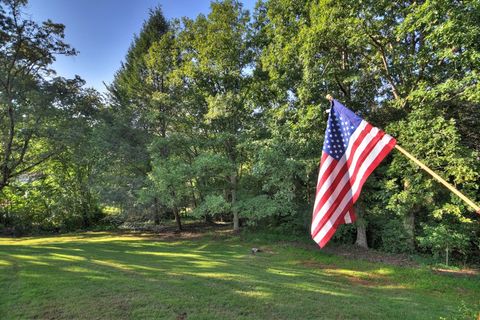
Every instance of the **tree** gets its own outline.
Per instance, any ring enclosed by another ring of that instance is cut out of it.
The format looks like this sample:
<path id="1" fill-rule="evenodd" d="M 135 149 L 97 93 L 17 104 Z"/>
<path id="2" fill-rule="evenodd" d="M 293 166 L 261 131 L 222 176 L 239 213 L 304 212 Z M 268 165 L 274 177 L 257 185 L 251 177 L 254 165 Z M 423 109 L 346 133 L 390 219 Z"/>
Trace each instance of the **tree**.
<path id="1" fill-rule="evenodd" d="M 244 141 L 249 119 L 253 111 L 247 102 L 247 95 L 250 78 L 247 69 L 251 62 L 251 54 L 247 42 L 249 15 L 238 1 L 225 1 L 211 3 L 211 12 L 207 17 L 200 15 L 195 21 L 185 20 L 185 29 L 182 36 L 190 42 L 184 58 L 190 71 L 188 75 L 195 87 L 203 98 L 203 103 L 207 109 L 203 119 L 207 125 L 209 138 L 215 141 L 215 148 L 227 158 L 232 168 L 227 177 L 229 182 L 227 197 L 233 211 L 234 230 L 239 230 L 239 215 L 235 205 L 238 198 L 239 176 L 242 166 L 243 159 L 240 144 Z"/>
<path id="2" fill-rule="evenodd" d="M 60 83 L 52 96 L 57 97 L 55 104 L 59 109 L 49 113 L 50 117 L 44 124 L 50 131 L 48 139 L 37 139 L 31 141 L 31 153 L 44 152 L 53 146 L 57 152 L 49 158 L 14 179 L 2 191 L 2 203 L 8 203 L 8 206 L 0 208 L 0 223 L 12 232 L 19 235 L 29 232 L 48 231 L 53 232 L 75 230 L 79 228 L 88 228 L 99 222 L 102 216 L 98 200 L 98 189 L 94 188 L 98 184 L 96 180 L 103 158 L 94 135 L 100 121 L 99 115 L 102 105 L 97 92 L 91 89 L 85 89 L 81 87 L 82 83 L 72 83 L 68 85 L 57 79 Z"/>
<path id="3" fill-rule="evenodd" d="M 0 191 L 8 185 L 13 179 L 37 166 L 59 151 L 50 146 L 38 152 L 34 152 L 32 146 L 47 137 L 49 128 L 48 120 L 51 112 L 55 112 L 55 91 L 62 80 L 48 81 L 47 77 L 55 72 L 48 68 L 55 59 L 55 55 L 73 55 L 77 52 L 63 41 L 64 33 L 64 26 L 48 20 L 40 25 L 22 16 L 21 9 L 26 4 L 26 0 L 1 0 L 0 5 L 0 134 L 1 145 L 0 150 L 1 155 L 0 164 Z"/>
<path id="4" fill-rule="evenodd" d="M 151 183 L 148 187 L 144 189 L 144 196 L 157 199 L 167 211 L 173 212 L 177 226 L 178 231 L 182 230 L 181 218 L 180 213 L 181 209 L 186 208 L 190 206 L 191 192 L 191 166 L 181 157 L 185 155 L 183 145 L 185 141 L 179 134 L 174 134 L 168 138 L 157 138 L 151 147 L 151 152 L 153 160 L 152 170 L 149 174 L 149 180 Z M 170 151 L 167 158 L 162 151 L 167 149 Z"/>
<path id="5" fill-rule="evenodd" d="M 261 194 L 274 203 L 279 204 L 280 210 L 261 210 L 272 214 L 270 222 L 274 225 L 289 224 L 292 229 L 299 229 L 305 232 L 310 222 L 318 164 L 323 136 L 323 129 L 327 118 L 321 106 L 324 102 L 324 86 L 321 71 L 317 75 L 316 84 L 311 83 L 313 76 L 306 78 L 304 58 L 306 48 L 304 31 L 309 25 L 309 5 L 307 1 L 266 1 L 257 5 L 252 41 L 255 53 L 254 92 L 253 96 L 259 121 L 255 146 L 253 154 L 254 161 L 253 166 L 254 175 L 259 179 Z M 306 91 L 311 86 L 311 91 Z"/>
<path id="6" fill-rule="evenodd" d="M 264 112 L 268 136 L 275 137 L 282 149 L 287 151 L 284 157 L 305 161 L 307 182 L 296 184 L 299 190 L 307 194 L 303 199 L 312 199 L 307 195 L 314 190 L 308 186 L 315 183 L 316 167 L 313 160 L 320 157 L 324 120 L 319 105 L 324 104 L 325 93 L 332 93 L 364 118 L 379 127 L 387 127 L 402 143 L 411 133 L 427 152 L 424 156 L 437 155 L 446 162 L 436 167 L 451 177 L 463 181 L 463 188 L 471 193 L 475 188 L 472 183 L 477 180 L 478 165 L 474 161 L 476 154 L 469 152 L 474 145 L 470 128 L 477 128 L 470 116 L 478 106 L 473 89 L 478 86 L 476 64 L 473 57 L 478 53 L 478 31 L 476 27 L 478 4 L 470 1 L 466 4 L 441 1 L 430 1 L 419 4 L 415 2 L 388 2 L 368 1 L 360 3 L 345 1 L 322 1 L 316 2 L 271 0 L 258 4 L 255 25 L 256 81 L 262 81 L 258 109 Z M 420 185 L 401 170 L 396 171 L 396 183 L 384 176 L 394 173 L 379 167 L 371 179 L 377 182 L 366 186 L 362 202 L 367 226 L 379 226 L 371 222 L 368 213 L 378 209 L 389 215 L 385 208 L 389 199 L 393 201 L 401 191 L 385 190 L 393 185 L 407 189 Z M 416 205 L 391 208 L 404 220 L 405 229 L 410 230 L 412 246 L 420 224 L 414 218 L 420 214 L 431 189 L 418 187 L 418 197 L 407 197 Z M 427 123 L 434 117 L 439 121 L 432 128 L 449 137 L 439 144 L 431 130 L 422 129 L 422 139 L 408 128 L 414 118 L 421 113 L 425 116 L 420 121 Z M 375 195 L 368 189 L 382 192 L 390 198 L 382 197 L 383 205 L 379 207 L 367 198 Z M 367 239 L 368 229 L 359 225 L 357 239 Z M 273 177 L 288 166 L 277 164 L 273 167 L 280 168 L 266 176 Z M 442 187 L 434 184 L 433 189 L 449 201 L 450 197 L 443 193 Z M 453 175 L 449 168 L 454 163 L 461 169 Z M 403 133 L 395 129 L 399 123 L 404 123 Z M 405 163 L 402 155 L 393 153 L 393 157 Z M 446 156 L 447 150 L 455 150 L 455 157 Z M 464 207 L 453 200 L 464 216 Z M 432 212 L 443 206 L 437 202 Z M 272 164 L 279 161 L 277 157 L 271 157 Z M 412 146 L 408 150 L 417 150 L 419 145 Z M 281 181 L 295 181 L 290 177 Z M 459 151 L 468 145 L 468 151 Z M 423 181 L 430 179 L 421 175 Z M 389 165 L 390 158 L 383 163 Z M 290 141 L 294 147 L 289 150 Z M 378 235 L 378 230 L 370 230 Z"/>
<path id="7" fill-rule="evenodd" d="M 153 203 L 146 204 L 142 208 L 138 196 L 138 191 L 142 189 L 146 183 L 148 174 L 151 170 L 151 161 L 148 148 L 154 136 L 160 132 L 165 132 L 164 123 L 155 116 L 162 115 L 155 94 L 160 84 L 151 72 L 148 55 L 153 45 L 162 39 L 169 29 L 168 23 L 164 17 L 160 7 L 158 7 L 150 11 L 149 17 L 143 25 L 139 35 L 135 37 L 122 65 L 115 75 L 113 83 L 109 87 L 111 108 L 108 123 L 109 127 L 105 128 L 105 137 L 110 143 L 104 147 L 115 156 L 111 167 L 110 174 L 104 174 L 110 191 L 108 197 L 110 201 L 131 212 L 142 211 L 152 207 L 154 222 L 160 223 L 161 209 L 158 204 L 158 200 L 152 199 Z"/>

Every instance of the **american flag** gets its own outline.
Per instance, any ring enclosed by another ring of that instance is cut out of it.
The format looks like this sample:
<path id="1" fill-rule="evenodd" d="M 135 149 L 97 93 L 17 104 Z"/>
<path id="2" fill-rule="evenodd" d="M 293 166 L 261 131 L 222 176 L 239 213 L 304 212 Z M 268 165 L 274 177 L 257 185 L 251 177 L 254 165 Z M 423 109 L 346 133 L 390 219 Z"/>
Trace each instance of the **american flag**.
<path id="1" fill-rule="evenodd" d="M 356 217 L 352 206 L 357 200 L 364 183 L 371 173 L 395 146 L 396 142 L 394 138 L 368 123 L 337 101 L 333 100 L 329 115 L 323 148 L 317 185 L 311 228 L 311 234 L 314 241 L 318 243 L 323 248 L 333 235 L 339 225 L 343 223 L 351 223 L 355 221 Z"/>

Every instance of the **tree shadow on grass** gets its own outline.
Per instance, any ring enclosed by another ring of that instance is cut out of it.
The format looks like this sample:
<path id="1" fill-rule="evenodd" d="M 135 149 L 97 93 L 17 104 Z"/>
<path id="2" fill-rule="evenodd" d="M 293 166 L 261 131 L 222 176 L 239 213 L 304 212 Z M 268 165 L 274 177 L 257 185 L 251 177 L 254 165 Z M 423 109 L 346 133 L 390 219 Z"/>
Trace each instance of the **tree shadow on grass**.
<path id="1" fill-rule="evenodd" d="M 172 318 L 185 313 L 188 318 L 206 319 L 211 318 L 246 319 L 271 318 L 279 319 L 360 318 L 376 319 L 397 318 L 420 319 L 440 315 L 447 316 L 457 310 L 458 301 L 449 301 L 444 292 L 435 293 L 416 289 L 414 281 L 399 281 L 394 274 L 382 276 L 375 272 L 379 265 L 362 263 L 361 267 L 352 267 L 348 264 L 312 263 L 316 259 L 305 260 L 304 255 L 278 248 L 276 252 L 252 255 L 247 245 L 228 241 L 205 240 L 160 242 L 131 237 L 117 238 L 116 236 L 85 234 L 85 235 L 27 246 L 20 244 L 0 245 L 0 259 L 10 263 L 2 267 L 13 276 L 0 279 L 8 288 L 7 292 L 14 299 L 0 298 L 0 317 L 81 318 Z"/>

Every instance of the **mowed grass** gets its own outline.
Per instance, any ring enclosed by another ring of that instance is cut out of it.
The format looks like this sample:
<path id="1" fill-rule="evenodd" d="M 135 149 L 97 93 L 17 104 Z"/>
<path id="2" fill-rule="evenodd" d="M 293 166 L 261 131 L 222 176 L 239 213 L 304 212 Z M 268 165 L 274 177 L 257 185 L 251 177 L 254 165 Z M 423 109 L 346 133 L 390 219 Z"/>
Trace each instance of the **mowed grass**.
<path id="1" fill-rule="evenodd" d="M 303 249 L 287 244 L 240 240 L 238 236 L 206 236 L 194 239 L 163 240 L 148 236 L 124 235 L 105 233 L 83 233 L 73 235 L 16 239 L 0 238 L 0 319 L 408 319 L 473 318 L 480 309 L 480 279 L 476 277 L 455 277 L 436 274 L 426 268 L 405 268 L 345 259 L 316 250 Z M 253 245 L 264 250 L 255 256 L 249 252 Z"/>

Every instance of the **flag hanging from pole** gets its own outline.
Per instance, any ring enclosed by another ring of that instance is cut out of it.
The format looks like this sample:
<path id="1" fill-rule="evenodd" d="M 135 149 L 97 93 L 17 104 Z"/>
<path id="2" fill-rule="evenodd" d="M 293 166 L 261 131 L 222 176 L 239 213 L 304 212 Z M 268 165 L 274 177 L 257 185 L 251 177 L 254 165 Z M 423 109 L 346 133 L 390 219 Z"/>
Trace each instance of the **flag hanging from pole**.
<path id="1" fill-rule="evenodd" d="M 339 225 L 343 223 L 351 223 L 355 221 L 356 217 L 352 206 L 357 200 L 364 183 L 371 173 L 395 146 L 396 142 L 394 138 L 368 123 L 336 100 L 332 100 L 324 142 L 321 159 L 311 226 L 311 234 L 314 241 L 318 243 L 323 248 L 333 235 Z"/>

